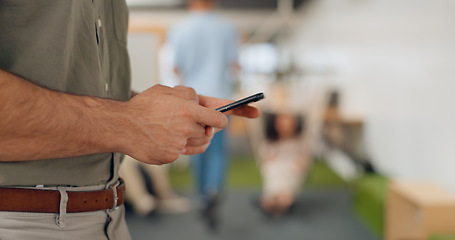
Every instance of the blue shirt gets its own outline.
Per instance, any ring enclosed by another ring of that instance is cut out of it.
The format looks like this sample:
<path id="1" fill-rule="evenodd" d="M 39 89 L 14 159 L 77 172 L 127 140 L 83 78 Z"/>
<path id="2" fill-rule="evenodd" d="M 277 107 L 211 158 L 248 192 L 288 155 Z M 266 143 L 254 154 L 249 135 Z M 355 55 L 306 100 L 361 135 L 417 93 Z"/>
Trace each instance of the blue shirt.
<path id="1" fill-rule="evenodd" d="M 203 95 L 228 99 L 232 97 L 233 91 L 233 85 L 232 68 L 237 59 L 237 38 L 235 30 L 230 24 L 211 13 L 205 12 L 194 13 L 183 22 L 173 29 L 170 35 L 170 42 L 174 49 L 175 57 L 174 55 L 175 65 L 179 70 L 184 81 L 184 85 L 194 88 L 198 93 Z"/>

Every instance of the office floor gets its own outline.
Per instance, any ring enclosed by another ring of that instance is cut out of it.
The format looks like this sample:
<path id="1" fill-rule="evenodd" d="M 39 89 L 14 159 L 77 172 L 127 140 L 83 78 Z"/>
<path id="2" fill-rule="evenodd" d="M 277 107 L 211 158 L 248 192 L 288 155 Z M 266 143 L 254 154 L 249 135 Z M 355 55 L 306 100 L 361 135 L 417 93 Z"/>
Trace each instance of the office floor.
<path id="1" fill-rule="evenodd" d="M 230 191 L 223 203 L 219 230 L 215 232 L 209 231 L 203 223 L 195 210 L 183 215 L 165 215 L 157 214 L 145 217 L 139 217 L 129 210 L 126 215 L 127 222 L 134 240 L 194 239 L 200 240 L 211 239 L 242 239 L 257 240 L 277 239 L 290 240 L 294 239 L 327 240 L 335 239 L 340 240 L 380 240 L 374 236 L 353 213 L 351 196 L 346 188 L 336 189 L 307 189 L 300 194 L 295 210 L 291 215 L 281 219 L 272 219 L 265 217 L 252 202 L 259 194 L 258 190 L 235 189 Z"/>

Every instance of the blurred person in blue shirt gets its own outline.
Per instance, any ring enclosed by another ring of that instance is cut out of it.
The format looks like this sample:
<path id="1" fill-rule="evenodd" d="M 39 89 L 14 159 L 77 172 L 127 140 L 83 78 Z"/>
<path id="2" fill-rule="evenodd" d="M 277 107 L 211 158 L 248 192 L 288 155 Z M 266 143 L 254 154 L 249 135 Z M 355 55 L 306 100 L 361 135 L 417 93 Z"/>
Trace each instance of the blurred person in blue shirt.
<path id="1" fill-rule="evenodd" d="M 188 5 L 191 12 L 190 16 L 172 30 L 169 37 L 169 41 L 174 51 L 175 72 L 180 76 L 183 85 L 194 88 L 199 94 L 221 98 L 231 99 L 234 91 L 234 82 L 233 75 L 237 65 L 237 35 L 233 26 L 212 12 L 216 4 L 214 0 L 189 0 Z M 210 146 L 205 153 L 194 156 L 192 160 L 194 169 L 198 193 L 201 201 L 202 213 L 211 228 L 216 228 L 216 217 L 217 207 L 219 200 L 228 166 L 228 152 L 226 148 L 226 131 L 220 131 L 214 136 Z"/>

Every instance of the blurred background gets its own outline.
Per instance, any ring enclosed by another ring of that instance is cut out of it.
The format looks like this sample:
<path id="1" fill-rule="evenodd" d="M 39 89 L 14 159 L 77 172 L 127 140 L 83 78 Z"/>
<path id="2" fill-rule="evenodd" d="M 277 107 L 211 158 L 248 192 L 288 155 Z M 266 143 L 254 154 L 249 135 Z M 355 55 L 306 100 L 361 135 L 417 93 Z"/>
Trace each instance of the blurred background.
<path id="1" fill-rule="evenodd" d="M 197 206 L 194 176 L 189 157 L 183 157 L 171 165 L 152 170 L 140 165 L 139 170 L 150 200 L 129 201 L 127 219 L 133 239 L 351 239 L 455 239 L 455 109 L 452 105 L 455 101 L 455 1 L 447 0 L 217 0 L 214 13 L 234 26 L 238 40 L 237 69 L 234 78 L 235 100 L 259 92 L 264 92 L 267 99 L 255 104 L 263 114 L 259 119 L 251 120 L 232 117 L 228 129 L 229 162 L 224 191 L 219 201 L 215 227 L 206 224 Z M 169 33 L 191 14 L 185 0 L 127 0 L 130 12 L 128 45 L 132 70 L 132 89 L 140 92 L 156 84 L 174 85 L 182 83 L 175 71 L 175 50 L 169 40 Z M 296 178 L 300 185 L 292 191 L 293 201 L 283 211 L 279 211 L 280 200 L 276 201 L 278 207 L 270 209 L 267 200 L 269 184 L 287 178 L 273 171 L 269 174 L 271 158 L 286 158 L 294 150 L 305 165 Z M 270 129 L 280 128 L 272 122 L 284 114 L 293 116 L 297 125 L 293 143 L 268 136 Z M 144 206 L 135 205 L 140 201 Z"/>

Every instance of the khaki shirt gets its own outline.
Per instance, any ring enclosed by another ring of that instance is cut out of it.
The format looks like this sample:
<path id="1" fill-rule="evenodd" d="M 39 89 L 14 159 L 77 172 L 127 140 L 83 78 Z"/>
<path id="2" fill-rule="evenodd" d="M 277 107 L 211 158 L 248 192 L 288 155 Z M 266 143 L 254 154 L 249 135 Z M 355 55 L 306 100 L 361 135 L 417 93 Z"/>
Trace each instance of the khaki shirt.
<path id="1" fill-rule="evenodd" d="M 130 90 L 130 73 L 129 60 L 126 47 L 126 38 L 128 23 L 128 10 L 124 0 L 37 0 L 0 0 L 0 68 L 24 78 L 36 84 L 49 89 L 73 94 L 86 95 L 125 101 L 129 98 Z M 0 162 L 0 185 L 26 186 L 41 185 L 54 186 L 58 185 L 79 186 L 102 184 L 117 176 L 118 167 L 123 155 L 116 153 L 105 153 L 69 158 L 19 162 Z"/>

